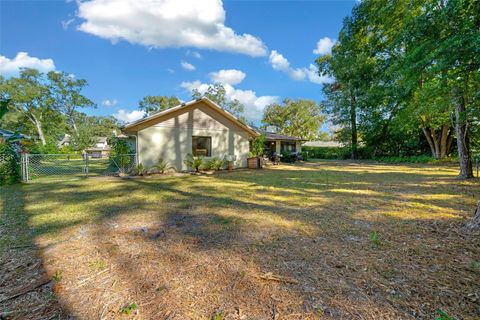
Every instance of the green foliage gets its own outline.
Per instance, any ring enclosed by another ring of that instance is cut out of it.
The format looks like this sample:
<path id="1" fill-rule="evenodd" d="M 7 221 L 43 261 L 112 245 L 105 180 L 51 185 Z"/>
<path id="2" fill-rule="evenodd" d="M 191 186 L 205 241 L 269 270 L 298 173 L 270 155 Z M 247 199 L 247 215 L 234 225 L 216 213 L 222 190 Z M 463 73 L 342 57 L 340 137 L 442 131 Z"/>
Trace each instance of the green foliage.
<path id="1" fill-rule="evenodd" d="M 435 320 L 456 320 L 456 318 L 451 316 L 446 312 L 440 309 L 436 309 L 436 314 L 439 315 L 435 317 Z"/>
<path id="2" fill-rule="evenodd" d="M 296 160 L 296 155 L 288 152 L 283 152 L 285 153 L 282 153 L 281 161 L 283 162 L 290 163 L 294 163 Z"/>
<path id="3" fill-rule="evenodd" d="M 79 134 L 77 127 L 77 108 L 95 107 L 94 103 L 83 95 L 82 96 L 82 91 L 87 85 L 87 81 L 83 79 L 78 79 L 64 72 L 52 71 L 47 74 L 48 83 L 46 85 L 49 90 L 48 99 L 47 99 L 50 106 L 64 115 L 73 133 Z"/>
<path id="4" fill-rule="evenodd" d="M 69 74 L 62 72 L 50 72 L 46 75 L 34 69 L 22 69 L 18 77 L 11 77 L 7 79 L 0 77 L 0 101 L 9 101 L 7 112 L 0 119 L 0 127 L 31 136 L 38 146 L 27 143 L 29 151 L 40 153 L 58 153 L 56 146 L 59 140 L 67 133 L 71 135 L 76 150 L 80 150 L 90 146 L 93 137 L 112 135 L 113 131 L 118 131 L 119 127 L 117 121 L 114 117 L 90 116 L 77 111 L 82 108 L 95 107 L 94 103 L 81 93 L 87 85 L 86 79 L 77 79 Z M 2 106 L 2 114 L 6 110 Z"/>
<path id="5" fill-rule="evenodd" d="M 302 149 L 302 153 L 308 154 L 307 158 L 322 159 L 346 159 L 350 158 L 350 154 L 351 152 L 350 148 L 346 147 L 307 147 L 303 146 Z"/>
<path id="6" fill-rule="evenodd" d="M 24 145 L 26 152 L 36 154 L 58 154 L 61 152 L 60 151 L 55 140 L 51 139 L 47 139 L 45 146 L 40 143 L 25 142 Z"/>
<path id="7" fill-rule="evenodd" d="M 273 104 L 266 107 L 262 121 L 264 127 L 274 127 L 278 133 L 298 137 L 309 140 L 316 140 L 320 135 L 320 129 L 325 120 L 325 116 L 321 112 L 321 107 L 315 102 L 311 100 L 299 99 L 295 100 L 285 99 L 282 104 Z"/>
<path id="8" fill-rule="evenodd" d="M 224 312 L 222 311 L 220 312 L 219 312 L 212 316 L 212 320 L 223 320 L 224 318 Z"/>
<path id="9" fill-rule="evenodd" d="M 263 155 L 264 153 L 266 136 L 263 134 L 262 134 L 257 137 L 254 138 L 251 145 L 250 156 L 251 157 L 258 157 Z"/>
<path id="10" fill-rule="evenodd" d="M 11 145 L 7 143 L 0 143 L 0 185 L 11 184 L 19 181 L 20 177 L 20 172 L 19 167 L 17 163 L 18 157 Z"/>
<path id="11" fill-rule="evenodd" d="M 310 157 L 309 153 L 307 151 L 303 151 L 303 149 L 301 153 L 303 161 L 308 161 Z"/>
<path id="12" fill-rule="evenodd" d="M 71 144 L 76 151 L 82 151 L 87 149 L 95 145 L 97 140 L 94 136 L 91 127 L 81 125 L 76 133 L 71 136 Z"/>
<path id="13" fill-rule="evenodd" d="M 131 174 L 137 176 L 143 176 L 147 174 L 148 173 L 148 169 L 141 163 L 139 164 L 138 164 L 132 169 Z"/>
<path id="14" fill-rule="evenodd" d="M 400 163 L 430 163 L 436 161 L 436 159 L 430 156 L 426 155 L 419 155 L 421 156 L 401 157 L 382 157 L 374 158 L 374 160 L 385 163 L 389 163 L 393 164 Z"/>
<path id="15" fill-rule="evenodd" d="M 110 139 L 109 143 L 111 147 L 111 152 L 114 154 L 131 154 L 134 152 L 133 151 L 128 143 L 126 139 L 120 138 L 114 138 Z"/>
<path id="16" fill-rule="evenodd" d="M 225 168 L 224 167 L 227 165 L 227 162 L 225 158 L 221 159 L 215 157 L 210 159 L 204 164 L 204 168 L 208 170 L 213 170 L 218 171 Z"/>
<path id="17" fill-rule="evenodd" d="M 58 283 L 62 280 L 63 276 L 63 271 L 61 270 L 56 270 L 53 276 L 52 275 L 52 280 L 57 283 Z"/>
<path id="18" fill-rule="evenodd" d="M 184 161 L 185 165 L 189 168 L 191 168 L 195 169 L 195 172 L 199 172 L 201 167 L 203 163 L 203 158 L 201 157 L 195 157 L 191 154 L 187 154 L 186 158 Z"/>
<path id="19" fill-rule="evenodd" d="M 8 112 L 8 108 L 9 100 L 7 99 L 3 100 L 0 100 L 0 119 Z"/>
<path id="20" fill-rule="evenodd" d="M 120 309 L 120 313 L 127 315 L 130 315 L 133 311 L 138 309 L 138 307 L 136 303 L 131 303 L 126 306 L 125 306 Z"/>
<path id="21" fill-rule="evenodd" d="M 163 111 L 181 104 L 180 100 L 176 97 L 172 96 L 171 97 L 165 96 L 144 96 L 138 103 L 140 110 L 144 111 L 147 116 Z"/>
<path id="22" fill-rule="evenodd" d="M 228 100 L 226 95 L 226 91 L 223 85 L 219 84 L 209 86 L 205 93 L 200 93 L 196 88 L 192 92 L 192 99 L 198 99 L 204 96 L 217 104 L 225 110 L 229 112 L 244 122 L 246 121 L 243 116 L 244 108 L 243 104 L 241 104 L 239 100 L 235 99 L 230 101 Z"/>
<path id="23" fill-rule="evenodd" d="M 126 139 L 117 138 L 113 138 L 108 140 L 111 147 L 111 151 L 109 157 L 110 161 L 113 165 L 118 166 L 121 172 L 124 173 L 130 165 L 134 160 L 132 155 L 132 151 Z"/>
<path id="24" fill-rule="evenodd" d="M 166 172 L 165 171 L 171 168 L 171 167 L 168 162 L 167 163 L 164 159 L 160 158 L 157 163 L 158 164 L 153 165 L 151 169 L 153 169 L 157 171 L 162 174 Z"/>
<path id="25" fill-rule="evenodd" d="M 454 126 L 460 128 L 461 137 L 457 137 L 457 146 L 463 153 L 461 167 L 469 171 L 468 166 L 470 148 L 476 148 L 480 142 L 478 126 L 480 110 L 480 72 L 480 46 L 478 26 L 480 22 L 480 1 L 395 1 L 387 3 L 375 0 L 365 0 L 355 6 L 350 16 L 346 18 L 331 55 L 325 55 L 316 59 L 320 75 L 333 77 L 335 81 L 324 86 L 323 90 L 327 99 L 322 103 L 331 116 L 332 123 L 337 126 L 336 138 L 350 145 L 353 157 L 360 140 L 368 154 L 374 157 L 393 156 L 415 156 L 430 152 L 436 159 L 447 157 L 452 151 L 452 142 L 455 137 Z"/>
<path id="26" fill-rule="evenodd" d="M 377 232 L 376 231 L 372 231 L 369 235 L 370 240 L 372 243 L 373 244 L 377 246 L 378 244 L 379 246 L 379 241 Z"/>

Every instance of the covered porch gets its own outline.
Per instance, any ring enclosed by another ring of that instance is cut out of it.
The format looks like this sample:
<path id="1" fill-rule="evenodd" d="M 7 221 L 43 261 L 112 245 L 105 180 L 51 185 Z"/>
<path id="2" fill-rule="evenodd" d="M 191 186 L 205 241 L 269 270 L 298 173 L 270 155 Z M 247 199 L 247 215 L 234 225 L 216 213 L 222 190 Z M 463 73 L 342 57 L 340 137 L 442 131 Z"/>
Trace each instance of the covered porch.
<path id="1" fill-rule="evenodd" d="M 302 143 L 306 140 L 296 137 L 278 134 L 270 132 L 264 132 L 266 137 L 265 144 L 265 154 L 268 158 L 272 158 L 276 155 L 288 154 L 295 153 L 301 153 Z"/>

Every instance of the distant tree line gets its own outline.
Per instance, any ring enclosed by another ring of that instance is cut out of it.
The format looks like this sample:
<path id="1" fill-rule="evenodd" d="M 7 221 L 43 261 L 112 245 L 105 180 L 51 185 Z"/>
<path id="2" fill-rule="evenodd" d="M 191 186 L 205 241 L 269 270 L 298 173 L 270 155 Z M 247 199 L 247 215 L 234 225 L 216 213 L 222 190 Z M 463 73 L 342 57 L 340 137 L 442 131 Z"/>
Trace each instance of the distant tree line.
<path id="1" fill-rule="evenodd" d="M 6 110 L 4 116 L 0 118 L 0 124 L 1 128 L 28 135 L 34 138 L 32 142 L 25 142 L 30 152 L 52 153 L 59 152 L 58 144 L 65 134 L 69 134 L 71 138 L 70 145 L 65 152 L 74 151 L 80 151 L 91 146 L 96 142 L 95 137 L 103 136 L 107 137 L 112 136 L 114 131 L 119 129 L 118 121 L 113 117 L 89 116 L 79 110 L 87 108 L 95 108 L 96 106 L 92 101 L 84 96 L 82 92 L 87 85 L 87 81 L 83 79 L 77 79 L 67 73 L 52 71 L 46 74 L 33 69 L 22 69 L 18 77 L 5 78 L 0 76 L 0 99 L 5 102 Z"/>
<path id="2" fill-rule="evenodd" d="M 354 160 L 363 154 L 382 156 L 415 155 L 429 150 L 433 158 L 440 159 L 455 153 L 459 160 L 461 178 L 472 178 L 472 150 L 480 148 L 480 1 L 462 0 L 424 0 L 402 1 L 364 0 L 357 4 L 349 17 L 344 20 L 343 27 L 331 54 L 320 57 L 317 61 L 320 75 L 334 77 L 334 83 L 325 85 L 323 89 L 326 99 L 323 104 L 335 124 L 341 128 L 336 132 L 338 139 L 347 143 L 351 148 L 351 156 Z"/>

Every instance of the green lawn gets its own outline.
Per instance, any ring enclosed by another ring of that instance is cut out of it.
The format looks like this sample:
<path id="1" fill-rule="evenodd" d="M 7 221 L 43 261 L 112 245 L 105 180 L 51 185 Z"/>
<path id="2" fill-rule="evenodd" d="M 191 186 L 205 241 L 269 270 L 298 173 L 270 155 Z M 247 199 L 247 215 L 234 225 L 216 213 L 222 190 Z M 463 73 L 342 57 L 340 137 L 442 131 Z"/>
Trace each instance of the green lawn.
<path id="1" fill-rule="evenodd" d="M 193 319 L 209 319 L 217 315 L 226 319 L 267 319 L 369 318 L 435 318 L 437 308 L 459 318 L 480 317 L 480 236 L 461 229 L 480 196 L 480 182 L 476 181 L 462 182 L 455 179 L 457 168 L 450 165 L 395 165 L 342 161 L 321 161 L 299 165 L 281 165 L 255 171 L 245 170 L 208 175 L 183 175 L 153 176 L 137 179 L 97 178 L 50 181 L 39 179 L 31 183 L 0 188 L 3 210 L 0 227 L 1 264 L 8 266 L 0 278 L 17 280 L 2 283 L 11 293 L 45 274 L 54 282 L 53 294 L 48 284 L 20 297 L 1 302 L 8 294 L 0 292 L 0 311 L 6 310 L 12 318 L 33 318 L 32 309 L 44 305 L 36 313 L 50 316 L 72 314 L 80 318 Z"/>

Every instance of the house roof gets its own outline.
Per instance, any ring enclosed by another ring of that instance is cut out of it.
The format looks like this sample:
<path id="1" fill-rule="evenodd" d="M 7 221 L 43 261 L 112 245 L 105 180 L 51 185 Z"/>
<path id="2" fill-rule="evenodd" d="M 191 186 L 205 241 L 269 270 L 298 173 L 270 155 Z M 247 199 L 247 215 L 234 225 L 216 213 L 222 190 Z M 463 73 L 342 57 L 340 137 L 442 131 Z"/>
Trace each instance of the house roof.
<path id="1" fill-rule="evenodd" d="M 228 119 L 232 121 L 240 127 L 254 136 L 260 135 L 252 128 L 248 125 L 243 123 L 239 119 L 229 112 L 220 107 L 220 106 L 206 97 L 203 97 L 198 99 L 190 101 L 169 109 L 156 113 L 152 115 L 136 121 L 129 123 L 125 125 L 120 129 L 123 131 L 135 131 L 134 129 L 138 126 L 154 119 L 159 118 L 195 104 L 200 102 L 204 102 L 205 104 L 218 112 Z"/>
<path id="2" fill-rule="evenodd" d="M 337 141 L 309 141 L 304 144 L 304 146 L 311 147 L 342 147 L 345 146 L 341 143 Z"/>
<path id="3" fill-rule="evenodd" d="M 27 135 L 25 135 L 18 133 L 13 132 L 9 130 L 3 129 L 0 128 L 0 137 L 2 137 L 8 139 L 14 140 L 27 139 L 31 139 L 31 137 Z"/>
<path id="4" fill-rule="evenodd" d="M 260 129 L 261 128 L 255 128 L 255 130 L 261 134 L 264 134 L 266 138 L 266 140 L 275 140 L 294 141 L 306 141 L 306 140 L 299 137 L 284 135 L 273 132 L 268 131 Z"/>

